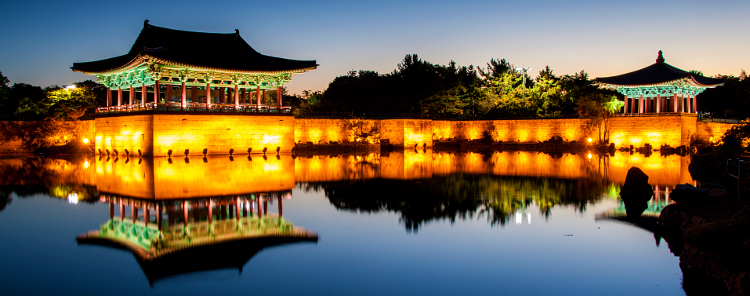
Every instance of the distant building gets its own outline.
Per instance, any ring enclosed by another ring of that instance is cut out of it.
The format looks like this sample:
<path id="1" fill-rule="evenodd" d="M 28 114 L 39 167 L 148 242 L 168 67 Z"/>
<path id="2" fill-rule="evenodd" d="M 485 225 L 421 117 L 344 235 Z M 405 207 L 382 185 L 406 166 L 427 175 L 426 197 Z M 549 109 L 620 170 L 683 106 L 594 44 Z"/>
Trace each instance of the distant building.
<path id="1" fill-rule="evenodd" d="M 697 103 L 696 96 L 708 88 L 713 88 L 723 84 L 722 80 L 706 77 L 679 69 L 666 63 L 661 50 L 659 51 L 656 63 L 636 71 L 616 76 L 596 78 L 595 82 L 600 86 L 614 90 L 623 95 L 625 103 L 623 113 L 665 113 L 669 112 L 680 113 L 697 113 Z"/>
<path id="2" fill-rule="evenodd" d="M 293 60 L 263 55 L 256 51 L 241 38 L 238 30 L 227 34 L 183 31 L 153 26 L 146 19 L 143 29 L 128 53 L 124 55 L 102 60 L 74 64 L 71 70 L 89 75 L 96 75 L 98 82 L 109 88 L 106 107 L 99 108 L 98 113 L 111 113 L 156 110 L 167 111 L 278 112 L 290 112 L 290 107 L 283 105 L 280 88 L 295 75 L 318 68 L 315 60 Z M 265 99 L 265 90 L 277 90 L 276 102 L 271 105 Z M 112 91 L 116 91 L 116 102 L 113 102 Z M 127 97 L 123 97 L 123 92 L 127 92 Z"/>

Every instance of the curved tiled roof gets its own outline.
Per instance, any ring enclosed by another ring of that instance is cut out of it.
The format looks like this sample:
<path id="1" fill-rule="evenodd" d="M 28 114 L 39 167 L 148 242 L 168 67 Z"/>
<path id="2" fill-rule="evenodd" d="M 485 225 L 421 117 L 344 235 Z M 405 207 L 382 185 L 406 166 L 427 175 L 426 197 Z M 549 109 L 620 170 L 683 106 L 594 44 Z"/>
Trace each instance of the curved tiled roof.
<path id="1" fill-rule="evenodd" d="M 255 50 L 240 37 L 238 29 L 233 33 L 210 33 L 183 31 L 159 27 L 151 25 L 146 21 L 143 29 L 128 53 L 124 55 L 102 60 L 79 63 L 74 63 L 72 69 L 79 72 L 90 73 L 102 73 L 125 67 L 136 60 L 151 58 L 171 65 L 234 72 L 254 72 L 269 73 L 292 72 L 314 69 L 318 66 L 315 60 L 293 60 L 263 55 Z"/>
<path id="2" fill-rule="evenodd" d="M 595 79 L 596 83 L 617 86 L 648 86 L 668 84 L 673 82 L 682 81 L 691 85 L 699 87 L 713 87 L 722 84 L 723 80 L 706 77 L 688 72 L 672 66 L 664 62 L 662 51 L 659 51 L 659 55 L 656 61 L 656 63 L 642 69 L 620 75 L 608 77 L 599 77 Z"/>

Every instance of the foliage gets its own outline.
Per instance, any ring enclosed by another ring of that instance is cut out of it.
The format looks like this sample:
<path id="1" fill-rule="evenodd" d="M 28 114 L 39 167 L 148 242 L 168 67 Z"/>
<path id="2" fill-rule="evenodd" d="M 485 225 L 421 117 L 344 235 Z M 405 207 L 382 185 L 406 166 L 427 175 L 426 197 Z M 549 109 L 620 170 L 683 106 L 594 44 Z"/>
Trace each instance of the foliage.
<path id="1" fill-rule="evenodd" d="M 578 107 L 577 111 L 580 117 L 587 119 L 587 127 L 591 130 L 596 129 L 599 143 L 602 144 L 609 142 L 609 119 L 614 116 L 615 112 L 624 106 L 624 102 L 618 100 L 616 96 L 612 95 L 607 95 L 600 93 L 592 93 L 581 97 L 578 101 Z"/>
<path id="2" fill-rule="evenodd" d="M 343 130 L 349 134 L 349 138 L 353 139 L 354 142 L 368 142 L 369 140 L 378 141 L 380 138 L 380 129 L 379 124 L 372 121 L 368 121 L 359 119 L 354 119 L 350 120 L 343 120 Z"/>
<path id="3" fill-rule="evenodd" d="M 744 119 L 750 117 L 750 79 L 747 79 L 747 73 L 743 70 L 739 76 L 727 75 L 718 75 L 713 78 L 724 80 L 724 85 L 719 87 L 707 89 L 698 96 L 698 107 L 703 112 L 710 112 L 716 117 L 723 117 Z"/>
<path id="4" fill-rule="evenodd" d="M 721 139 L 721 149 L 725 151 L 738 151 L 742 150 L 746 151 L 750 151 L 750 119 L 744 121 L 741 124 L 733 126 L 730 130 L 727 130 Z"/>
<path id="5" fill-rule="evenodd" d="M 11 88 L 7 86 L 10 82 L 8 78 L 2 75 L 2 72 L 0 72 L 0 116 L 3 120 L 8 117 L 9 113 L 12 114 L 12 110 L 15 110 L 15 106 L 14 102 L 11 98 Z"/>
<path id="6" fill-rule="evenodd" d="M 608 93 L 599 89 L 590 81 L 586 72 L 557 77 L 549 66 L 540 71 L 536 79 L 520 73 L 506 59 L 492 59 L 485 68 L 457 66 L 453 61 L 446 65 L 433 64 L 421 59 L 415 53 L 405 56 L 392 73 L 382 74 L 371 71 L 350 71 L 347 75 L 336 77 L 325 92 L 316 94 L 302 93 L 299 115 L 344 113 L 362 117 L 404 117 L 465 119 L 470 118 L 556 118 L 577 116 L 577 98 L 593 93 Z"/>

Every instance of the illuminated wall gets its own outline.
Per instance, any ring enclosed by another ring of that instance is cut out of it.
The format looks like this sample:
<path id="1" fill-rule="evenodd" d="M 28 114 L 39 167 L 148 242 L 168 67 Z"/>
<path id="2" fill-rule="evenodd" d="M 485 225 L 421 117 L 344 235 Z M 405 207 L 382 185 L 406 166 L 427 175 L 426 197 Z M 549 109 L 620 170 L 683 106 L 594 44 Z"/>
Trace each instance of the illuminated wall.
<path id="1" fill-rule="evenodd" d="M 266 148 L 272 156 L 278 146 L 283 154 L 290 152 L 294 146 L 294 117 L 286 116 L 205 115 L 154 115 L 154 156 L 166 156 L 169 148 L 180 154 L 186 149 L 190 149 L 191 154 L 201 155 L 203 149 L 208 149 L 208 154 L 229 154 L 230 149 L 234 149 L 234 154 L 246 154 L 248 149 L 252 147 L 252 153 L 262 153 L 262 148 Z"/>
<path id="2" fill-rule="evenodd" d="M 733 124 L 713 122 L 697 122 L 696 133 L 697 139 L 701 140 L 705 142 L 713 143 L 717 143 L 720 141 L 723 134 L 737 124 Z"/>
<path id="3" fill-rule="evenodd" d="M 525 119 L 521 120 L 488 120 L 466 121 L 433 121 L 433 138 L 437 140 L 444 139 L 461 139 L 472 140 L 481 139 L 486 131 L 491 136 L 494 141 L 510 142 L 533 143 L 549 140 L 554 136 L 558 136 L 567 141 L 582 141 L 591 136 L 586 132 L 583 121 L 579 119 Z"/>
<path id="4" fill-rule="evenodd" d="M 642 147 L 647 143 L 658 149 L 661 145 L 666 144 L 672 147 L 690 144 L 690 137 L 696 134 L 697 116 L 694 114 L 681 114 L 683 115 L 660 116 L 647 116 L 617 117 L 610 119 L 610 140 L 618 147 L 633 145 L 635 147 Z"/>
<path id="5" fill-rule="evenodd" d="M 99 118 L 95 119 L 95 150 L 98 154 L 100 149 L 104 154 L 108 149 L 114 156 L 114 150 L 125 155 L 125 148 L 134 155 L 138 155 L 138 148 L 142 151 L 143 155 L 153 155 L 153 125 L 154 115 L 132 115 L 126 116 Z"/>
<path id="6" fill-rule="evenodd" d="M 280 147 L 282 152 L 290 152 L 295 142 L 305 142 L 320 143 L 354 141 L 352 134 L 344 127 L 349 123 L 360 121 L 369 126 L 378 127 L 381 139 L 389 139 L 391 144 L 412 150 L 414 145 L 431 147 L 433 140 L 458 139 L 474 140 L 482 138 L 486 131 L 494 141 L 525 143 L 537 143 L 558 136 L 567 141 L 585 141 L 588 137 L 596 139 L 596 131 L 588 131 L 583 119 L 545 119 L 461 121 L 405 119 L 371 120 L 345 119 L 296 119 L 290 116 L 197 115 L 131 115 L 99 118 L 80 125 L 84 134 L 95 134 L 96 149 L 116 149 L 122 154 L 126 148 L 134 155 L 140 148 L 145 155 L 165 156 L 170 148 L 175 155 L 182 155 L 185 149 L 189 149 L 191 154 L 201 154 L 202 149 L 208 149 L 209 155 L 226 154 L 233 148 L 235 154 L 244 154 L 251 146 L 254 153 L 259 153 L 265 146 L 270 152 Z M 677 115 L 617 117 L 610 119 L 610 140 L 618 147 L 643 147 L 646 142 L 657 148 L 665 143 L 673 147 L 689 144 L 692 138 L 716 142 L 732 124 L 698 122 L 694 114 Z"/>
<path id="7" fill-rule="evenodd" d="M 271 192 L 291 190 L 294 186 L 294 161 L 288 154 L 278 157 L 272 156 L 265 159 L 261 156 L 253 156 L 251 161 L 246 157 L 236 157 L 233 161 L 226 157 L 208 157 L 205 163 L 200 157 L 190 158 L 188 162 L 181 158 L 173 158 L 170 164 L 169 158 L 146 158 L 141 161 L 136 157 L 127 161 L 121 158 L 116 161 L 103 159 L 96 162 L 97 188 L 100 192 L 147 199 L 171 199 L 214 196 L 224 196 L 239 195 L 258 192 Z"/>
<path id="8" fill-rule="evenodd" d="M 169 150 L 173 150 L 173 155 L 184 155 L 184 150 L 189 149 L 191 155 L 201 155 L 204 148 L 209 155 L 224 155 L 229 154 L 230 149 L 234 149 L 234 154 L 247 154 L 248 148 L 252 148 L 252 153 L 262 153 L 262 149 L 266 148 L 272 156 L 278 146 L 282 153 L 289 153 L 294 146 L 294 118 L 290 116 L 256 116 L 234 115 L 160 115 L 136 115 L 96 118 L 96 149 L 116 149 L 122 154 L 126 148 L 135 156 L 140 148 L 144 155 L 167 156 Z"/>
<path id="9" fill-rule="evenodd" d="M 331 141 L 342 142 L 353 142 L 354 138 L 350 131 L 346 128 L 347 124 L 351 124 L 357 122 L 363 122 L 367 128 L 376 127 L 380 132 L 380 139 L 388 139 L 392 145 L 408 147 L 413 148 L 415 144 L 421 147 L 426 144 L 428 148 L 432 146 L 432 120 L 407 119 L 368 120 L 350 119 L 295 119 L 295 131 L 294 129 L 295 142 L 302 143 L 312 142 L 313 144 L 328 143 Z"/>

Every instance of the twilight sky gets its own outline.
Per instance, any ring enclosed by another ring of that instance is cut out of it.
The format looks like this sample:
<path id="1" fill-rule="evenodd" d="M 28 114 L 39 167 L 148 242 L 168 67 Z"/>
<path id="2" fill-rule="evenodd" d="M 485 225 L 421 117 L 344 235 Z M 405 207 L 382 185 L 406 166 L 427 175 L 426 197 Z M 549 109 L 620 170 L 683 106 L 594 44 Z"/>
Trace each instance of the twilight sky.
<path id="1" fill-rule="evenodd" d="M 720 74 L 739 75 L 741 69 L 750 70 L 750 31 L 746 20 L 750 10 L 750 0 L 618 1 L 587 0 L 457 1 L 308 1 L 191 1 L 108 1 L 0 1 L 0 71 L 14 83 L 21 82 L 39 86 L 60 85 L 95 78 L 70 71 L 72 63 L 103 59 L 127 53 L 148 18 L 152 25 L 182 30 L 227 33 L 239 29 L 242 37 L 256 50 L 266 55 L 305 60 L 317 60 L 318 69 L 295 77 L 287 86 L 291 93 L 300 93 L 303 89 L 324 90 L 333 79 L 351 70 L 373 70 L 382 73 L 391 72 L 406 54 L 416 53 L 423 59 L 436 64 L 446 64 L 453 60 L 459 65 L 485 66 L 493 58 L 504 58 L 516 66 L 532 67 L 534 75 L 548 64 L 558 76 L 585 70 L 592 78 L 621 74 L 653 64 L 659 50 L 663 50 L 666 62 L 684 70 L 699 70 L 709 76 Z"/>

